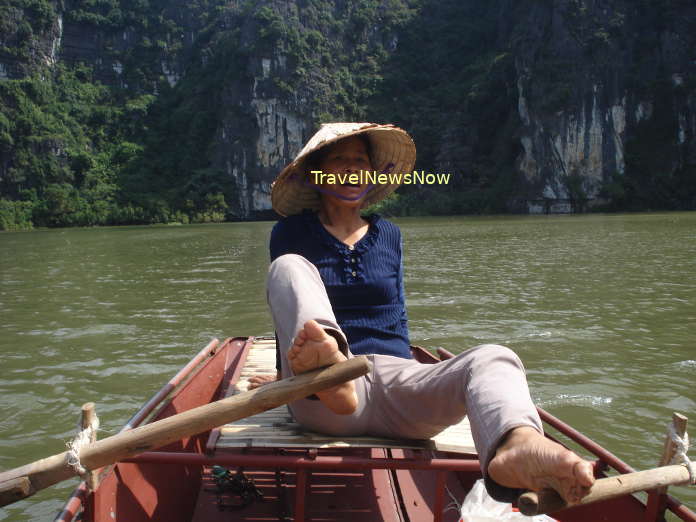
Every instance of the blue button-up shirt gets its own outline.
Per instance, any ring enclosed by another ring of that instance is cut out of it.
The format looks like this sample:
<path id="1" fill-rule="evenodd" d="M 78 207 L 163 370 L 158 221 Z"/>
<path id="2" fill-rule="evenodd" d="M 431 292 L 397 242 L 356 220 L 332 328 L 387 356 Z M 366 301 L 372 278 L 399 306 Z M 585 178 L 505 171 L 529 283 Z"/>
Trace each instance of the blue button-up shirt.
<path id="1" fill-rule="evenodd" d="M 353 354 L 385 354 L 411 359 L 404 294 L 401 232 L 397 226 L 375 214 L 367 216 L 369 227 L 367 232 L 352 248 L 340 241 L 324 228 L 314 211 L 301 214 L 289 216 L 280 220 L 272 229 L 270 241 L 270 253 L 271 261 L 284 254 L 293 253 L 303 256 L 316 266 L 321 276 L 338 323 L 346 336 Z"/>

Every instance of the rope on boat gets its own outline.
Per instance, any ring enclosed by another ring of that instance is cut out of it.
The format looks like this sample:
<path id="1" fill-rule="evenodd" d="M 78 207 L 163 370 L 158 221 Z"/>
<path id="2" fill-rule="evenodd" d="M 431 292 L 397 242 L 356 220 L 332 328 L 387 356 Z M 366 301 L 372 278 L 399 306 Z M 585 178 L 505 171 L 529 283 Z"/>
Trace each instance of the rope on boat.
<path id="1" fill-rule="evenodd" d="M 669 434 L 675 446 L 675 452 L 670 463 L 677 464 L 683 463 L 689 471 L 690 481 L 690 485 L 696 485 L 696 465 L 688 458 L 687 453 L 689 446 L 689 440 L 688 433 L 685 432 L 683 438 L 678 435 L 673 424 L 669 424 Z"/>
<path id="2" fill-rule="evenodd" d="M 445 508 L 442 512 L 446 512 L 450 510 L 454 510 L 460 514 L 462 505 L 458 501 L 447 486 L 444 487 L 449 496 L 451 501 Z"/>
<path id="3" fill-rule="evenodd" d="M 94 436 L 99 428 L 99 420 L 95 413 L 93 422 L 84 429 L 80 429 L 74 439 L 66 444 L 68 448 L 67 457 L 67 462 L 74 470 L 74 471 L 84 479 L 89 470 L 83 467 L 80 461 L 80 453 L 83 447 L 90 444 L 94 440 Z"/>

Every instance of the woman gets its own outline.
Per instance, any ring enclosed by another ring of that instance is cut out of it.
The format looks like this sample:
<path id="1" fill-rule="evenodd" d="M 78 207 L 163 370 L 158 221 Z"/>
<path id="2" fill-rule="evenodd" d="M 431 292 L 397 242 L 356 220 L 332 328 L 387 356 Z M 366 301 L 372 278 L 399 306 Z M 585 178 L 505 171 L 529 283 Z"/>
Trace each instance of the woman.
<path id="1" fill-rule="evenodd" d="M 274 207 L 279 214 L 287 217 L 276 224 L 271 233 L 270 246 L 271 262 L 282 254 L 293 253 L 303 256 L 319 268 L 337 319 L 347 337 L 353 354 L 379 353 L 411 359 L 404 294 L 401 235 L 398 227 L 374 214 L 362 218 L 359 211 L 365 206 L 383 199 L 399 185 L 368 187 L 364 185 L 317 183 L 322 174 L 372 172 L 372 145 L 365 131 L 334 143 L 343 147 L 348 145 L 351 159 L 357 153 L 355 163 L 344 168 L 342 152 L 331 145 L 319 146 L 324 138 L 336 138 L 335 132 L 342 124 L 331 124 L 315 135 L 295 161 L 285 169 L 273 186 Z M 415 161 L 415 146 L 406 133 L 397 134 L 394 140 L 389 126 L 380 126 L 390 132 L 379 137 L 377 153 L 396 144 L 403 152 L 398 167 L 410 169 Z M 251 390 L 280 377 L 280 358 L 277 359 L 278 375 L 258 375 L 250 379 Z M 364 309 L 370 306 L 381 314 L 378 319 L 373 312 L 368 322 L 363 319 Z M 331 264 L 328 251 L 349 261 L 342 264 Z M 342 285 L 342 271 L 349 272 L 350 285 Z M 393 163 L 391 157 L 378 158 L 384 164 Z M 335 211 L 350 213 L 345 216 L 332 216 Z M 372 248 L 378 234 L 380 244 Z"/>
<path id="2" fill-rule="evenodd" d="M 415 164 L 415 146 L 406 132 L 394 126 L 363 123 L 324 124 L 293 161 L 281 173 L 272 187 L 273 208 L 285 217 L 275 225 L 271 237 L 271 262 L 267 284 L 267 295 L 277 335 L 281 377 L 287 377 L 350 358 L 356 353 L 368 354 L 374 368 L 368 375 L 317 394 L 318 400 L 305 399 L 289 405 L 295 420 L 312 430 L 345 435 L 368 434 L 389 437 L 428 438 L 468 415 L 489 492 L 496 498 L 509 500 L 517 494 L 516 488 L 537 489 L 553 486 L 570 504 L 579 501 L 593 481 L 590 463 L 544 437 L 540 419 L 530 398 L 522 364 L 511 350 L 497 345 L 480 345 L 439 364 L 423 365 L 410 358 L 403 289 L 401 238 L 398 227 L 375 215 L 361 217 L 360 210 L 385 198 L 398 184 L 372 186 L 364 180 L 347 177 L 366 171 L 409 173 Z"/>

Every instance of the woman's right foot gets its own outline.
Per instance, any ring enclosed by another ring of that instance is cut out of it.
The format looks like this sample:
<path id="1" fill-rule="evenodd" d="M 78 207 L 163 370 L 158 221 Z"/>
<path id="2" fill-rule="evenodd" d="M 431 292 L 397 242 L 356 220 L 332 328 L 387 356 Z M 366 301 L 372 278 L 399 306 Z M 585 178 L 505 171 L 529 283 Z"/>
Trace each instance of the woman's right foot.
<path id="1" fill-rule="evenodd" d="M 299 374 L 347 360 L 346 356 L 341 353 L 336 339 L 330 335 L 314 320 L 308 320 L 298 333 L 287 355 L 292 369 L 295 374 Z M 352 414 L 357 408 L 358 402 L 354 382 L 350 381 L 315 394 L 333 412 L 337 414 Z"/>
<path id="2" fill-rule="evenodd" d="M 557 443 L 548 439 L 534 428 L 524 426 L 512 429 L 496 452 L 488 467 L 488 475 L 500 485 L 515 488 L 523 488 L 537 491 L 546 488 L 551 488 L 557 491 L 569 505 L 577 503 L 588 494 L 594 480 L 592 464 Z"/>

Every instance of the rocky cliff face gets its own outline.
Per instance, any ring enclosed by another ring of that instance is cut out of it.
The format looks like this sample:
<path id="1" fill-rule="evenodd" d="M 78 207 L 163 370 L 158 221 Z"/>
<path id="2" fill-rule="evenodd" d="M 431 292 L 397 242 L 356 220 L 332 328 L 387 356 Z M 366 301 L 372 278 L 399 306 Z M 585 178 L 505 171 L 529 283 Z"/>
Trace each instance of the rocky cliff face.
<path id="1" fill-rule="evenodd" d="M 496 173 L 509 168 L 513 189 L 505 195 L 505 209 L 532 213 L 581 211 L 613 202 L 612 183 L 628 175 L 627 168 L 640 171 L 641 149 L 653 150 L 665 160 L 651 162 L 650 169 L 684 173 L 696 163 L 696 5 L 685 2 L 641 2 L 556 0 L 544 2 L 499 2 L 490 29 L 495 35 L 490 42 L 498 53 L 506 53 L 502 74 L 491 67 L 483 76 L 484 84 L 504 99 L 494 129 L 485 129 L 489 119 L 475 103 L 487 104 L 486 98 L 462 105 L 456 113 L 429 119 L 439 122 L 439 143 L 429 148 L 427 140 L 418 167 L 456 173 L 461 190 L 492 185 Z M 249 55 L 250 84 L 239 99 L 252 113 L 255 138 L 244 147 L 235 147 L 241 137 L 235 135 L 236 117 L 225 118 L 226 133 L 219 139 L 227 172 L 239 180 L 242 216 L 267 209 L 269 184 L 281 166 L 289 161 L 314 129 L 319 108 L 312 106 L 316 97 L 287 96 L 274 89 L 273 79 L 288 77 L 294 65 L 277 48 L 265 55 Z M 426 2 L 411 17 L 406 25 L 377 44 L 395 49 L 404 32 L 419 28 L 418 39 L 422 39 L 436 18 L 428 9 L 441 10 L 442 19 L 448 14 L 445 8 Z M 429 126 L 422 120 L 411 119 L 408 100 L 398 101 L 385 110 L 383 105 L 367 103 L 366 119 L 378 119 L 389 112 L 417 136 Z M 429 83 L 458 83 L 444 74 L 440 77 L 410 77 L 411 88 L 427 91 Z M 454 67 L 466 68 L 468 56 L 449 55 Z M 445 21 L 454 34 L 462 20 L 455 16 Z M 304 83 L 299 92 L 311 93 L 317 86 Z M 494 166 L 491 172 L 475 167 L 483 162 Z M 381 28 L 377 25 L 363 33 L 380 34 Z M 299 2 L 294 11 L 301 21 L 303 10 Z M 301 32 L 317 28 L 300 24 Z"/>
<path id="2" fill-rule="evenodd" d="M 683 2 L 582 2 L 578 0 L 558 0 L 529 11 L 510 5 L 511 13 L 518 12 L 517 24 L 503 29 L 514 48 L 521 151 L 516 164 L 527 183 L 526 202 L 530 212 L 554 211 L 567 212 L 582 206 L 606 203 L 609 195 L 601 191 L 612 177 L 626 175 L 627 163 L 637 158 L 627 158 L 627 147 L 659 147 L 657 141 L 668 141 L 670 162 L 657 167 L 673 172 L 694 164 L 696 149 L 696 83 L 696 57 L 694 43 L 696 24 L 696 5 Z M 648 141 L 651 130 L 658 134 L 662 121 L 672 122 L 669 136 L 654 136 L 655 142 Z M 548 67 L 552 74 L 543 74 Z"/>
<path id="3" fill-rule="evenodd" d="M 54 3 L 47 3 L 42 6 L 26 6 L 21 2 L 9 2 L 0 7 L 0 79 L 19 78 L 26 76 L 41 66 L 52 66 L 57 62 L 62 45 L 63 15 Z"/>
<path id="4" fill-rule="evenodd" d="M 209 121 L 210 146 L 200 152 L 201 164 L 180 174 L 182 183 L 202 170 L 224 176 L 229 214 L 241 219 L 270 216 L 270 184 L 282 166 L 291 160 L 321 121 L 349 119 L 396 122 L 411 131 L 419 148 L 418 168 L 455 174 L 454 191 L 466 198 L 479 193 L 487 205 L 461 206 L 461 210 L 504 210 L 534 213 L 580 211 L 590 207 L 630 202 L 645 184 L 673 183 L 665 201 L 683 196 L 675 207 L 696 208 L 696 190 L 691 182 L 696 164 L 696 4 L 685 0 L 501 0 L 482 6 L 475 0 L 386 0 L 371 2 L 283 0 L 181 3 L 110 3 L 111 7 L 96 11 L 75 0 L 57 4 L 41 16 L 13 6 L 3 24 L 14 29 L 2 35 L 4 48 L 22 48 L 23 54 L 0 53 L 0 77 L 21 77 L 38 64 L 85 62 L 93 67 L 99 80 L 120 89 L 159 94 L 164 89 L 181 95 L 148 116 L 152 119 L 174 110 L 193 95 L 216 102 Z M 148 144 L 152 159 L 165 153 L 156 145 Z M 33 29 L 33 37 L 23 42 L 27 22 Z M 172 139 L 179 139 L 182 129 L 171 129 Z"/>
<path id="5" fill-rule="evenodd" d="M 231 204 L 238 218 L 271 217 L 270 192 L 271 183 L 285 164 L 292 160 L 317 127 L 319 120 L 368 119 L 367 95 L 361 92 L 360 81 L 373 86 L 379 73 L 380 63 L 364 57 L 379 55 L 383 61 L 388 51 L 396 46 L 398 21 L 391 15 L 405 10 L 406 2 L 398 1 L 390 2 L 393 12 L 387 12 L 387 3 L 368 5 L 344 1 L 308 3 L 304 2 L 271 1 L 245 9 L 243 5 L 231 6 L 220 19 L 220 26 L 225 28 L 217 41 L 226 40 L 234 49 L 234 65 L 230 65 L 230 81 L 223 88 L 223 105 L 211 155 L 212 167 L 225 172 L 237 187 Z"/>

